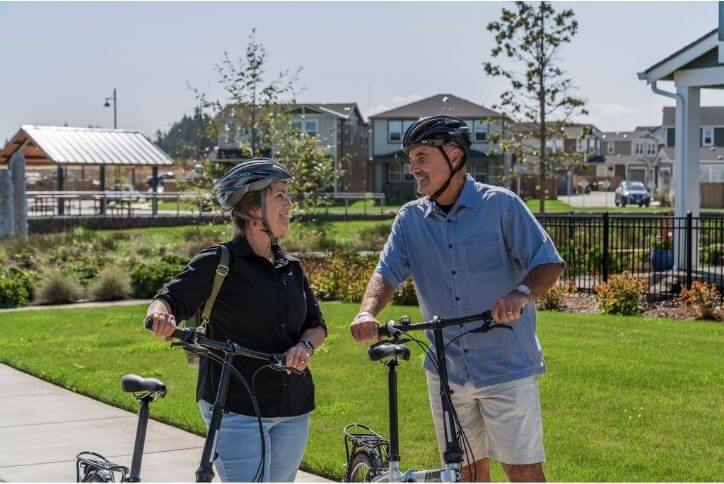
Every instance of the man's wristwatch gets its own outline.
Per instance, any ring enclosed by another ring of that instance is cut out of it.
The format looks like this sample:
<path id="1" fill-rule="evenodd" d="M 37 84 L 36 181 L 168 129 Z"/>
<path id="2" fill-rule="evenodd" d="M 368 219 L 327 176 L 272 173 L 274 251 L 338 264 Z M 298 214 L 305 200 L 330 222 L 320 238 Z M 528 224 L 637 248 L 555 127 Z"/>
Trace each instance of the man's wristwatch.
<path id="1" fill-rule="evenodd" d="M 308 340 L 304 339 L 299 341 L 299 343 L 303 345 L 307 350 L 308 351 L 310 356 L 314 353 L 315 349 L 314 345 Z"/>
<path id="2" fill-rule="evenodd" d="M 532 292 L 530 288 L 527 286 L 522 284 L 517 286 L 515 290 L 520 294 L 530 299 L 532 298 Z"/>

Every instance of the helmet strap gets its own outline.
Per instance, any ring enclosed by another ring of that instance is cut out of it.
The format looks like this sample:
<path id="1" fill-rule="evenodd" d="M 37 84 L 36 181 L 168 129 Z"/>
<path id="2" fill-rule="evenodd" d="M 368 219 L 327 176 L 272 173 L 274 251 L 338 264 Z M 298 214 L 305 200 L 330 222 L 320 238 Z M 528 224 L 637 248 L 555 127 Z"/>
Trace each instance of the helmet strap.
<path id="1" fill-rule="evenodd" d="M 451 181 L 454 176 L 465 164 L 467 158 L 467 154 L 463 151 L 463 157 L 457 167 L 453 167 L 450 159 L 443 147 L 444 146 L 438 146 L 439 149 L 447 163 L 450 169 L 450 173 L 447 179 L 439 189 L 432 195 L 430 197 L 431 201 L 436 201 L 439 196 L 448 188 Z"/>
<path id="2" fill-rule="evenodd" d="M 272 246 L 278 245 L 278 239 L 273 233 L 268 223 L 266 207 L 265 196 L 266 189 L 259 192 L 260 194 L 260 203 L 261 211 L 262 215 L 261 220 L 264 227 L 263 231 L 266 232 L 269 237 Z"/>

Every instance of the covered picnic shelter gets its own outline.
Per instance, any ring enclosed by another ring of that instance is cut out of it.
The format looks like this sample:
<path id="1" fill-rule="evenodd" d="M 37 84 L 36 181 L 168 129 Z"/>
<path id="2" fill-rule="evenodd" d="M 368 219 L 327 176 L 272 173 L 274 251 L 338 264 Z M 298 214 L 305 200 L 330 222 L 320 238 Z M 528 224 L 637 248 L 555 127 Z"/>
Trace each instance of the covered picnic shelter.
<path id="1" fill-rule="evenodd" d="M 158 188 L 158 166 L 171 166 L 174 162 L 167 154 L 138 131 L 115 129 L 84 128 L 72 127 L 23 125 L 2 150 L 0 154 L 0 167 L 6 164 L 11 172 L 22 171 L 24 181 L 26 168 L 57 166 L 57 191 L 63 191 L 65 183 L 64 170 L 71 166 L 90 167 L 99 167 L 99 186 L 97 190 L 102 192 L 106 190 L 106 166 L 141 167 L 152 167 L 151 189 L 155 193 Z M 63 215 L 63 201 L 58 199 L 58 214 Z M 105 213 L 105 203 L 100 204 L 101 215 Z M 154 198 L 154 213 L 158 204 Z"/>

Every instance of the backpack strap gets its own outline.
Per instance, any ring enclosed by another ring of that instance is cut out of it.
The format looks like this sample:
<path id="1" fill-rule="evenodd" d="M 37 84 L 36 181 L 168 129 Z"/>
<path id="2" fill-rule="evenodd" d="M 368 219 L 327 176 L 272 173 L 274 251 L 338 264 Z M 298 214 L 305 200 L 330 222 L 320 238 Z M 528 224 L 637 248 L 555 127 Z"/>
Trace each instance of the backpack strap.
<path id="1" fill-rule="evenodd" d="M 223 244 L 220 244 L 221 252 L 221 258 L 216 270 L 212 290 L 205 304 L 201 317 L 202 321 L 201 328 L 204 332 L 211 315 L 211 311 L 224 280 L 229 271 L 230 252 L 227 246 Z"/>

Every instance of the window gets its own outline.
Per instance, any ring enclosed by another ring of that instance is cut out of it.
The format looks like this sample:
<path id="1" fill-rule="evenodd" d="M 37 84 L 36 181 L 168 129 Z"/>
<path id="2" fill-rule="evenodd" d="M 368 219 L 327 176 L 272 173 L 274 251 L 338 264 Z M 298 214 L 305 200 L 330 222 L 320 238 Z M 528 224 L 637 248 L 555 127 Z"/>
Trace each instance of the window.
<path id="1" fill-rule="evenodd" d="M 413 182 L 414 180 L 414 176 L 409 172 L 410 168 L 410 163 L 407 163 L 403 165 L 403 180 L 406 182 Z"/>
<path id="2" fill-rule="evenodd" d="M 390 163 L 388 166 L 388 183 L 401 183 L 401 165 L 397 163 Z"/>
<path id="3" fill-rule="evenodd" d="M 560 139 L 555 138 L 546 140 L 546 153 L 550 155 L 558 152 L 562 151 L 563 141 Z"/>
<path id="4" fill-rule="evenodd" d="M 488 164 L 485 162 L 477 162 L 473 163 L 470 171 L 470 175 L 478 182 L 487 183 L 488 177 Z"/>
<path id="5" fill-rule="evenodd" d="M 585 142 L 586 141 L 579 138 L 577 139 L 576 140 L 576 151 L 579 152 L 584 152 L 585 150 Z"/>
<path id="6" fill-rule="evenodd" d="M 646 150 L 646 154 L 649 156 L 655 156 L 656 154 L 657 146 L 655 142 L 648 142 L 647 145 Z"/>
<path id="7" fill-rule="evenodd" d="M 416 121 L 414 120 L 405 120 L 403 121 L 402 122 L 402 130 L 403 136 L 407 129 Z"/>
<path id="8" fill-rule="evenodd" d="M 702 131 L 702 146 L 712 146 L 713 144 L 713 129 L 711 128 L 703 128 Z"/>
<path id="9" fill-rule="evenodd" d="M 610 154 L 614 154 L 615 150 L 615 142 L 612 140 L 607 142 L 607 153 Z"/>
<path id="10" fill-rule="evenodd" d="M 318 123 L 316 119 L 307 119 L 304 123 L 304 131 L 309 135 L 316 137 L 318 133 Z"/>
<path id="11" fill-rule="evenodd" d="M 634 144 L 634 153 L 643 155 L 644 153 L 644 147 L 645 143 L 642 141 L 636 141 Z"/>
<path id="12" fill-rule="evenodd" d="M 295 119 L 294 119 L 290 121 L 290 123 L 292 127 L 297 133 L 301 133 L 302 131 L 302 124 L 301 120 Z"/>
<path id="13" fill-rule="evenodd" d="M 402 137 L 402 121 L 388 120 L 388 143 L 397 143 L 401 141 Z"/>
<path id="14" fill-rule="evenodd" d="M 474 123 L 474 135 L 473 142 L 487 142 L 488 136 L 488 121 L 480 121 L 476 120 Z"/>

